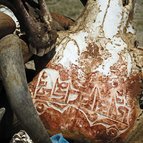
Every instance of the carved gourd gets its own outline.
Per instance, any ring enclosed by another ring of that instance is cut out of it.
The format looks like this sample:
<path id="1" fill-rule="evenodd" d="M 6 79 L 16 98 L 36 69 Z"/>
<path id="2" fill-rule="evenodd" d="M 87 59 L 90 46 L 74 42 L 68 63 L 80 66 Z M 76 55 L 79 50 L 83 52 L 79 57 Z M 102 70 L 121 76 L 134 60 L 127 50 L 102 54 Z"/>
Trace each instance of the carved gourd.
<path id="1" fill-rule="evenodd" d="M 9 34 L 11 34 L 15 31 L 16 27 L 16 25 L 12 18 L 6 14 L 2 12 L 0 12 L 0 38 L 1 38 Z"/>
<path id="2" fill-rule="evenodd" d="M 37 111 L 49 133 L 54 134 L 61 132 L 68 138 L 87 140 L 96 143 L 116 142 L 114 141 L 121 143 L 128 137 L 133 128 L 140 113 L 138 102 L 138 98 L 142 90 L 142 61 L 143 51 L 134 47 L 134 36 L 135 34 L 130 22 L 129 16 L 132 12 L 133 6 L 133 0 L 130 0 L 126 5 L 120 0 L 89 0 L 85 11 L 80 19 L 78 19 L 77 24 L 71 28 L 68 32 L 61 36 L 64 33 L 59 33 L 59 37 L 55 51 L 56 52 L 53 58 L 39 74 L 34 79 L 29 85 L 29 88 Z"/>

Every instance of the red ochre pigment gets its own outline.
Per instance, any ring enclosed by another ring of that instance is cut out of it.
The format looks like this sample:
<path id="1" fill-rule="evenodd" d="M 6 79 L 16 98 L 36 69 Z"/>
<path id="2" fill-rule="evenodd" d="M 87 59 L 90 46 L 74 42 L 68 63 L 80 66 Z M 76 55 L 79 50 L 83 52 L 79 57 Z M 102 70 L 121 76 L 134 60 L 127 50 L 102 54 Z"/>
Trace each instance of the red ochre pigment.
<path id="1" fill-rule="evenodd" d="M 33 101 L 38 112 L 38 113 L 49 132 L 53 134 L 61 132 L 67 137 L 76 139 L 77 138 L 84 138 L 93 142 L 97 140 L 103 142 L 110 141 L 116 139 L 123 139 L 124 137 L 129 131 L 132 128 L 137 117 L 136 104 L 136 100 L 141 91 L 141 79 L 140 75 L 136 73 L 133 73 L 127 78 L 125 65 L 119 64 L 111 68 L 111 76 L 105 76 L 98 72 L 84 73 L 82 68 L 75 65 L 71 65 L 71 67 L 67 69 L 60 65 L 56 65 L 49 63 L 47 66 L 48 68 L 43 69 L 35 79 L 30 83 L 29 87 L 32 95 Z M 117 66 L 121 68 L 115 67 Z"/>

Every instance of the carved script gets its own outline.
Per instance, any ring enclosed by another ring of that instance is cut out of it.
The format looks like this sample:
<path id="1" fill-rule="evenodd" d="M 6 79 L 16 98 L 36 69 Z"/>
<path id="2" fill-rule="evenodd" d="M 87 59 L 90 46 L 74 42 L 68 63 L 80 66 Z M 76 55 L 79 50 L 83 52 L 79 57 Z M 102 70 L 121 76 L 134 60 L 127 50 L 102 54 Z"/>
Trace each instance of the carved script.
<path id="1" fill-rule="evenodd" d="M 58 128 L 61 130 L 77 130 L 82 133 L 87 137 L 94 138 L 98 139 L 104 136 L 104 140 L 108 140 L 117 137 L 125 132 L 132 126 L 133 122 L 133 118 L 135 117 L 134 102 L 131 98 L 131 94 L 128 90 L 128 78 L 120 77 L 116 78 L 105 77 L 98 72 L 93 72 L 87 75 L 85 75 L 81 69 L 75 65 L 71 65 L 70 70 L 66 69 L 61 65 L 48 65 L 48 67 L 42 70 L 37 78 L 37 81 L 35 87 L 33 84 L 29 85 L 35 105 L 40 116 L 44 115 L 46 113 L 52 116 L 52 111 L 56 119 L 55 124 L 56 124 L 55 129 Z M 48 116 L 46 120 L 50 120 Z"/>

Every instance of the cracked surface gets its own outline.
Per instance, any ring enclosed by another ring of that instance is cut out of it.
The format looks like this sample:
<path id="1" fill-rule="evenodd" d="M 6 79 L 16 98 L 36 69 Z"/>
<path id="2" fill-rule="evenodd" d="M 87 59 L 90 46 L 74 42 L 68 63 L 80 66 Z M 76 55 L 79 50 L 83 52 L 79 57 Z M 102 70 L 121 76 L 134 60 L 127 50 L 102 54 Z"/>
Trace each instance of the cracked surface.
<path id="1" fill-rule="evenodd" d="M 84 13 L 75 26 L 70 29 L 70 30 L 60 42 L 56 49 L 56 53 L 52 60 L 47 65 L 35 78 L 29 85 L 33 100 L 38 113 L 49 132 L 53 134 L 61 132 L 67 137 L 76 139 L 79 138 L 84 138 L 93 142 L 97 141 L 101 143 L 108 142 L 112 142 L 112 140 L 117 140 L 117 142 L 121 143 L 125 138 L 134 125 L 139 112 L 137 100 L 138 96 L 141 94 L 142 88 L 142 63 L 141 61 L 143 53 L 134 47 L 134 33 L 130 27 L 128 31 L 126 28 L 130 20 L 129 15 L 132 10 L 132 0 L 130 0 L 128 5 L 123 5 L 122 0 L 96 0 L 98 1 L 89 0 L 88 4 Z M 140 62 L 140 68 L 138 65 Z"/>

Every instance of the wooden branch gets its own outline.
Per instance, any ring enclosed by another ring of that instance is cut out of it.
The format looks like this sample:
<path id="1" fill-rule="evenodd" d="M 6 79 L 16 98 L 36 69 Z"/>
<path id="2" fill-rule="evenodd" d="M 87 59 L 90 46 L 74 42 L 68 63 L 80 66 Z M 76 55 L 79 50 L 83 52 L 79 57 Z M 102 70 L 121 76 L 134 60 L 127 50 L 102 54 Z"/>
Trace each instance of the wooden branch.
<path id="1" fill-rule="evenodd" d="M 20 38 L 14 35 L 8 35 L 0 40 L 0 73 L 4 87 L 6 91 L 7 97 L 8 98 L 12 108 L 16 115 L 19 120 L 23 126 L 23 127 L 27 132 L 30 136 L 33 141 L 37 143 L 43 143 L 43 142 L 47 143 L 51 143 L 49 136 L 38 115 L 32 102 L 30 93 L 28 89 L 24 67 L 24 66 L 21 49 L 21 40 L 18 39 Z"/>

